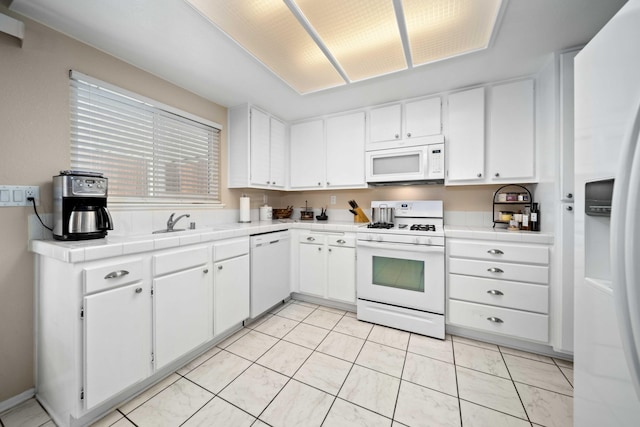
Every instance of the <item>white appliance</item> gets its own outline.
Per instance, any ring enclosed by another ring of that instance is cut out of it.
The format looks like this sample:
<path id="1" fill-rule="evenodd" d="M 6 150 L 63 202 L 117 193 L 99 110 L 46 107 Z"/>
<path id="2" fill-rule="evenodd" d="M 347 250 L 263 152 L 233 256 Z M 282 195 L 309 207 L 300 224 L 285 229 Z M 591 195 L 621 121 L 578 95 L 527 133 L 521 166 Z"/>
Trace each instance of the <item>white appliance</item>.
<path id="1" fill-rule="evenodd" d="M 407 147 L 366 151 L 366 181 L 373 185 L 385 185 L 403 182 L 430 184 L 444 184 L 444 142 Z"/>
<path id="2" fill-rule="evenodd" d="M 443 339 L 445 335 L 444 319 L 445 267 L 444 251 L 443 212 L 442 201 L 390 201 L 380 202 L 374 201 L 371 208 L 388 207 L 395 209 L 395 223 L 376 223 L 365 226 L 357 233 L 358 246 L 357 269 L 357 318 L 366 321 Z"/>
<path id="3" fill-rule="evenodd" d="M 575 58 L 575 183 L 576 187 L 575 216 L 575 355 L 574 425 L 579 426 L 637 426 L 640 422 L 640 231 L 638 223 L 640 208 L 640 111 L 640 56 L 637 49 L 640 36 L 640 0 L 630 0 Z M 608 205 L 606 187 L 614 179 L 612 204 Z"/>
<path id="4" fill-rule="evenodd" d="M 289 280 L 290 238 L 289 230 L 251 236 L 251 279 L 250 302 L 250 317 L 254 318 L 260 315 L 273 306 L 289 297 L 291 293 Z"/>

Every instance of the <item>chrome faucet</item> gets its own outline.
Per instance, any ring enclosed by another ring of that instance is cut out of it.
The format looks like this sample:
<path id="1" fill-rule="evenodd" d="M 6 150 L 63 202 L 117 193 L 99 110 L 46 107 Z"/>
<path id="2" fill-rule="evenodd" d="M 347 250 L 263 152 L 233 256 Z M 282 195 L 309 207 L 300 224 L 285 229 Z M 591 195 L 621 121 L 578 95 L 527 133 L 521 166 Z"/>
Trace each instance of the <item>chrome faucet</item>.
<path id="1" fill-rule="evenodd" d="M 190 216 L 189 214 L 185 214 L 178 216 L 174 221 L 174 217 L 175 213 L 172 213 L 169 218 L 167 222 L 167 231 L 173 231 L 175 225 L 181 218 L 185 217 L 189 218 Z"/>

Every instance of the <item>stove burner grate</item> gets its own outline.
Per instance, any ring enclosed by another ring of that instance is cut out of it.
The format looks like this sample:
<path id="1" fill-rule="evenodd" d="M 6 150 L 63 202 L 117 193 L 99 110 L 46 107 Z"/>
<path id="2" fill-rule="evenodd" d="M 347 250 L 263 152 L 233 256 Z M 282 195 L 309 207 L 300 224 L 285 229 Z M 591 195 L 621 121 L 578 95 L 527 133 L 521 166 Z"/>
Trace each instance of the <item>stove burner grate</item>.
<path id="1" fill-rule="evenodd" d="M 367 228 L 380 229 L 390 229 L 394 227 L 394 225 L 393 223 L 389 223 L 378 222 L 374 223 L 371 223 L 367 225 Z"/>
<path id="2" fill-rule="evenodd" d="M 435 232 L 436 230 L 435 225 L 431 224 L 415 224 L 411 225 L 410 230 L 415 231 L 420 231 Z"/>

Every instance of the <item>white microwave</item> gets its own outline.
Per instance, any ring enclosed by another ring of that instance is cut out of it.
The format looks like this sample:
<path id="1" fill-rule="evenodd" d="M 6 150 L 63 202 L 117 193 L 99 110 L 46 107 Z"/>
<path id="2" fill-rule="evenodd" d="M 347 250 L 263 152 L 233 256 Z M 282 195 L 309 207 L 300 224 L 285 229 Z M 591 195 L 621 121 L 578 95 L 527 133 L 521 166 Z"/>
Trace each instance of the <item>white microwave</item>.
<path id="1" fill-rule="evenodd" d="M 436 143 L 426 145 L 378 150 L 366 151 L 366 178 L 368 183 L 372 185 L 417 184 L 444 184 L 444 143 Z"/>

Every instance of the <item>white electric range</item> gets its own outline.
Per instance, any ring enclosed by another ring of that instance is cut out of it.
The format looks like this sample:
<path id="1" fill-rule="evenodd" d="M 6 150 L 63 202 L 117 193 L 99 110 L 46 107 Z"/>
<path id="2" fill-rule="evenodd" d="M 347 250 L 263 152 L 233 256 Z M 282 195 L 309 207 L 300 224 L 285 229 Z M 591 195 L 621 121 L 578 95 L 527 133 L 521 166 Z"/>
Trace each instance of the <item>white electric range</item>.
<path id="1" fill-rule="evenodd" d="M 357 319 L 438 338 L 444 339 L 445 260 L 444 255 L 443 201 L 373 201 L 371 209 L 392 208 L 394 215 L 382 215 L 388 218 L 393 218 L 393 222 L 375 223 L 364 226 L 357 232 L 358 248 L 357 271 Z"/>

